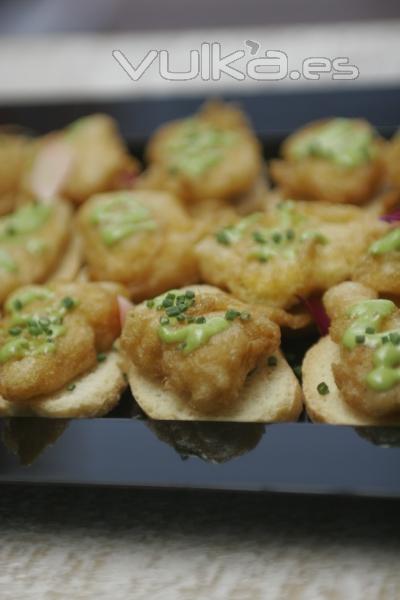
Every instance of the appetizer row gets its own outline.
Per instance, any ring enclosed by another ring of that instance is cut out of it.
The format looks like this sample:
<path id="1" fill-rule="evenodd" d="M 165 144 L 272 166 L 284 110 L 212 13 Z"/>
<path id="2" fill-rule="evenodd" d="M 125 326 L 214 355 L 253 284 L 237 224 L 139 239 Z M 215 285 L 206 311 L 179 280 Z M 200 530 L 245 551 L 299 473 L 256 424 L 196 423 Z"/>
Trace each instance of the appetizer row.
<path id="1" fill-rule="evenodd" d="M 130 155 L 111 118 L 103 115 L 88 116 L 62 130 L 34 140 L 17 133 L 2 133 L 0 172 L 0 285 L 0 412 L 4 415 L 37 415 L 67 418 L 104 415 L 115 405 L 128 382 L 135 398 L 146 414 L 155 419 L 273 422 L 298 419 L 304 405 L 312 420 L 353 424 L 394 424 L 400 415 L 400 232 L 399 221 L 400 169 L 400 136 L 386 142 L 363 120 L 337 118 L 311 124 L 289 137 L 282 145 L 281 157 L 264 166 L 260 144 L 243 114 L 235 106 L 212 103 L 192 117 L 164 125 L 148 142 L 146 168 L 141 172 L 138 161 Z M 304 357 L 302 387 L 281 351 L 281 341 L 307 339 L 318 326 L 324 336 Z"/>

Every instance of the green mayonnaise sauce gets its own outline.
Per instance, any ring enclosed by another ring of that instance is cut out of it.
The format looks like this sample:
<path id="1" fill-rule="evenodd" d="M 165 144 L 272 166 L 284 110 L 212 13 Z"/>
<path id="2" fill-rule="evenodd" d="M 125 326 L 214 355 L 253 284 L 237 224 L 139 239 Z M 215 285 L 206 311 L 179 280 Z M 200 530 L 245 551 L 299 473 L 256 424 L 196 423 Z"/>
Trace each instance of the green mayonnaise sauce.
<path id="1" fill-rule="evenodd" d="M 400 227 L 393 230 L 389 233 L 372 244 L 369 249 L 369 253 L 373 255 L 379 255 L 391 252 L 400 251 Z"/>
<path id="2" fill-rule="evenodd" d="M 32 232 L 43 226 L 47 221 L 51 213 L 51 209 L 49 206 L 38 203 L 36 204 L 32 203 L 23 206 L 12 214 L 0 219 L 0 241 L 10 241 L 14 239 L 18 242 L 18 236 Z"/>
<path id="3" fill-rule="evenodd" d="M 229 328 L 233 323 L 222 317 L 214 316 L 202 323 L 194 323 L 178 328 L 173 328 L 166 326 L 159 326 L 158 331 L 159 338 L 164 342 L 170 344 L 179 343 L 183 344 L 182 348 L 183 354 L 188 354 L 207 343 L 211 337 Z"/>
<path id="4" fill-rule="evenodd" d="M 113 194 L 109 194 L 106 199 L 98 204 L 91 212 L 91 223 L 99 227 L 101 238 L 105 245 L 112 246 L 124 239 L 140 232 L 153 231 L 157 228 L 157 224 L 151 217 L 151 213 L 149 209 L 138 201 L 134 192 L 118 192 Z"/>
<path id="5" fill-rule="evenodd" d="M 247 257 L 251 259 L 256 259 L 260 262 L 268 262 L 272 257 L 280 256 L 288 260 L 295 260 L 300 243 L 313 239 L 315 243 L 324 244 L 328 242 L 327 238 L 317 231 L 305 231 L 301 233 L 296 232 L 295 227 L 304 222 L 307 218 L 297 211 L 292 201 L 288 201 L 278 204 L 277 211 L 279 226 L 275 227 L 252 229 L 251 234 L 255 244 Z M 237 224 L 223 228 L 216 233 L 216 240 L 222 245 L 231 245 L 240 241 L 250 228 L 262 218 L 262 213 L 254 213 L 240 220 Z"/>
<path id="6" fill-rule="evenodd" d="M 9 273 L 17 272 L 18 268 L 17 264 L 14 260 L 6 250 L 0 248 L 0 269 Z"/>
<path id="7" fill-rule="evenodd" d="M 176 130 L 173 140 L 170 141 L 167 149 L 171 158 L 169 163 L 171 173 L 177 173 L 182 172 L 190 176 L 196 177 L 201 175 L 209 169 L 219 163 L 223 158 L 227 148 L 237 139 L 237 134 L 231 131 L 216 128 L 215 126 L 195 118 L 185 120 L 185 122 Z"/>
<path id="8" fill-rule="evenodd" d="M 55 295 L 51 290 L 37 286 L 33 286 L 11 296 L 4 307 L 11 317 L 9 321 L 10 326 L 6 340 L 0 348 L 0 364 L 27 356 L 34 356 L 48 354 L 56 351 L 56 339 L 65 334 L 66 330 L 63 320 L 68 311 L 76 306 L 77 302 L 69 297 L 57 302 Z M 32 313 L 23 311 L 26 306 L 35 301 L 42 301 L 45 303 Z"/>
<path id="9" fill-rule="evenodd" d="M 373 357 L 374 369 L 367 375 L 367 385 L 372 389 L 376 391 L 388 391 L 400 382 L 400 346 L 396 346 L 390 343 L 387 343 L 378 348 Z"/>
<path id="10" fill-rule="evenodd" d="M 292 148 L 295 159 L 301 159 L 314 156 L 327 159 L 341 166 L 352 168 L 359 166 L 367 162 L 373 158 L 374 152 L 373 144 L 374 136 L 373 131 L 367 128 L 361 127 L 350 119 L 340 118 L 330 120 L 330 121 L 322 125 L 316 130 L 308 132 L 301 136 L 294 142 Z"/>
<path id="11" fill-rule="evenodd" d="M 342 336 L 342 344 L 349 350 L 354 349 L 360 342 L 375 349 L 373 356 L 374 369 L 367 375 L 366 382 L 371 389 L 380 392 L 391 390 L 400 380 L 400 329 L 382 332 L 379 331 L 385 318 L 389 317 L 396 309 L 396 305 L 388 300 L 379 299 L 363 301 L 349 308 L 348 316 L 354 320 Z"/>

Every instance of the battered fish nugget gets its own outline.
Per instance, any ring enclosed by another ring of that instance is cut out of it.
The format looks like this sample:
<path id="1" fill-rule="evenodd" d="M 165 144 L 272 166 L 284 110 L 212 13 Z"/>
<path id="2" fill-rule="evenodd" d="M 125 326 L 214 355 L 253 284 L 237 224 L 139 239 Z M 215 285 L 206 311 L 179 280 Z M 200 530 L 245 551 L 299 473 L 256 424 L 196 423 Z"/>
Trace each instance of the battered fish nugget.
<path id="1" fill-rule="evenodd" d="M 124 383 L 116 354 L 111 352 L 112 345 L 120 333 L 119 307 L 117 295 L 121 290 L 116 286 L 88 283 L 78 283 L 45 286 L 29 286 L 18 289 L 7 299 L 3 318 L 0 322 L 0 414 L 49 416 L 66 418 L 104 414 L 117 402 Z"/>
<path id="2" fill-rule="evenodd" d="M 78 220 L 84 243 L 84 249 L 90 277 L 95 280 L 110 280 L 125 284 L 129 289 L 132 298 L 137 301 L 162 292 L 173 286 L 179 286 L 197 280 L 197 266 L 193 251 L 193 245 L 198 236 L 197 228 L 176 199 L 170 193 L 139 190 L 115 192 L 92 197 L 80 210 Z"/>
<path id="3" fill-rule="evenodd" d="M 240 421 L 289 420 L 298 417 L 301 407 L 301 395 L 296 379 L 279 351 L 280 337 L 279 327 L 270 320 L 263 308 L 242 303 L 208 285 L 172 291 L 136 306 L 128 313 L 121 338 L 121 348 L 124 354 L 130 384 L 135 398 L 144 411 L 153 418 L 187 420 L 231 420 Z"/>
<path id="4" fill-rule="evenodd" d="M 383 179 L 383 165 L 381 157 L 381 148 L 382 144 L 373 128 L 365 120 L 337 118 L 329 120 L 311 123 L 287 138 L 282 147 L 282 159 L 272 161 L 270 167 L 271 178 L 282 188 L 286 196 L 297 198 L 342 203 L 364 204 L 373 196 Z"/>
<path id="5" fill-rule="evenodd" d="M 0 132 L 0 215 L 5 214 L 13 210 L 16 204 L 19 194 L 21 181 L 25 165 L 30 155 L 32 144 L 30 138 L 21 135 L 4 133 Z"/>
<path id="6" fill-rule="evenodd" d="M 202 279 L 206 282 L 228 290 L 241 300 L 287 309 L 298 303 L 300 297 L 306 297 L 312 293 L 327 289 L 331 286 L 350 277 L 357 261 L 377 233 L 386 231 L 387 225 L 356 207 L 286 201 L 280 203 L 267 212 L 253 214 L 239 220 L 232 221 L 225 227 L 216 231 L 214 235 L 204 238 L 196 247 Z"/>
<path id="7" fill-rule="evenodd" d="M 43 282 L 53 275 L 63 262 L 71 257 L 70 246 L 71 242 L 72 212 L 70 206 L 60 201 L 48 205 L 41 203 L 32 203 L 23 205 L 14 212 L 0 219 L 0 305 L 11 291 L 24 284 Z M 80 265 L 80 255 L 73 249 L 73 263 L 64 274 L 64 278 L 68 279 L 74 277 Z"/>
<path id="8" fill-rule="evenodd" d="M 147 155 L 150 165 L 141 184 L 149 188 L 169 190 L 189 203 L 210 199 L 223 200 L 231 200 L 249 191 L 255 183 L 261 171 L 262 166 L 260 145 L 242 113 L 236 108 L 228 104 L 209 103 L 199 113 L 192 117 L 166 124 L 159 129 L 150 141 L 147 150 Z"/>
<path id="9" fill-rule="evenodd" d="M 385 160 L 386 176 L 389 184 L 394 188 L 400 190 L 400 132 L 397 133 L 390 141 L 386 146 L 385 155 L 384 154 Z"/>
<path id="10" fill-rule="evenodd" d="M 90 196 L 96 193 L 115 189 L 119 177 L 126 172 L 138 172 L 138 163 L 128 152 L 113 119 L 103 114 L 95 114 L 81 119 L 74 122 L 65 129 L 39 139 L 36 146 L 35 156 L 23 182 L 24 191 L 40 197 L 50 197 L 56 194 L 60 195 L 78 204 L 82 203 Z"/>
<path id="11" fill-rule="evenodd" d="M 324 297 L 324 304 L 331 319 L 330 336 L 323 339 L 307 353 L 303 366 L 303 384 L 307 408 L 311 417 L 315 420 L 347 424 L 391 424 L 400 422 L 400 309 L 389 299 L 379 299 L 375 291 L 361 284 L 346 282 L 329 290 Z"/>
<path id="12" fill-rule="evenodd" d="M 374 289 L 381 294 L 386 294 L 400 296 L 400 227 L 396 227 L 386 234 L 373 242 L 368 249 L 368 252 L 364 255 L 356 266 L 353 275 L 353 280 L 358 281 Z"/>

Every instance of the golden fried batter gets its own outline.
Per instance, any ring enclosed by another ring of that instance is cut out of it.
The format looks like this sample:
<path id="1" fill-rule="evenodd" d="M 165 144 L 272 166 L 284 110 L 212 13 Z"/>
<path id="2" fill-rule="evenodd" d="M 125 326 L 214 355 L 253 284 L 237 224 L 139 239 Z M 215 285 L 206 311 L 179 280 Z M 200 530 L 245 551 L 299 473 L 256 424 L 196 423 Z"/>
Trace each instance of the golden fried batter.
<path id="1" fill-rule="evenodd" d="M 357 264 L 353 273 L 353 280 L 358 281 L 372 288 L 381 294 L 386 294 L 400 296 L 400 227 L 396 227 L 382 237 L 377 239 L 369 247 L 367 252 Z"/>
<path id="2" fill-rule="evenodd" d="M 377 300 L 378 296 L 372 289 L 357 283 L 347 282 L 334 287 L 325 294 L 324 303 L 331 320 L 330 334 L 333 340 L 340 345 L 340 362 L 332 365 L 336 383 L 345 400 L 356 409 L 369 415 L 379 417 L 400 412 L 400 309 L 388 300 Z M 365 317 L 365 308 L 369 301 L 370 318 Z M 387 353 L 388 358 L 383 361 L 382 352 Z M 362 311 L 364 301 L 368 301 L 364 308 L 364 314 Z M 380 319 L 376 318 L 380 310 L 382 314 Z M 371 302 L 376 301 L 380 304 L 374 306 Z"/>
<path id="3" fill-rule="evenodd" d="M 75 121 L 65 129 L 59 132 L 52 133 L 38 140 L 36 144 L 35 157 L 30 168 L 24 178 L 23 189 L 33 195 L 41 197 L 46 189 L 46 181 L 48 179 L 49 195 L 58 194 L 79 204 L 83 202 L 93 194 L 113 189 L 121 174 L 128 172 L 138 172 L 138 162 L 130 156 L 119 134 L 116 124 L 108 115 L 96 114 Z M 54 172 L 60 169 L 59 178 Z M 57 156 L 56 162 L 53 156 Z"/>
<path id="4" fill-rule="evenodd" d="M 95 365 L 97 360 L 103 357 L 97 353 L 107 351 L 120 333 L 120 326 L 117 296 L 118 288 L 91 283 L 47 285 L 45 286 L 28 286 L 19 289 L 8 298 L 5 307 L 5 314 L 0 323 L 0 395 L 12 401 L 25 403 L 33 401 L 35 397 L 50 394 L 60 389 L 70 381 Z"/>
<path id="5" fill-rule="evenodd" d="M 70 230 L 72 223 L 72 211 L 68 205 L 62 201 L 48 205 L 37 203 L 25 204 L 13 213 L 4 217 L 0 218 L 0 304 L 11 291 L 24 284 L 41 282 L 45 281 L 55 268 L 62 256 L 70 237 Z"/>
<path id="6" fill-rule="evenodd" d="M 281 187 L 285 195 L 296 198 L 339 203 L 363 204 L 371 198 L 382 181 L 383 175 L 383 165 L 381 157 L 382 142 L 377 139 L 375 132 L 367 122 L 359 119 L 334 119 L 325 121 L 319 121 L 309 124 L 287 138 L 282 147 L 282 159 L 272 161 L 270 167 L 272 179 Z"/>
<path id="7" fill-rule="evenodd" d="M 90 277 L 96 280 L 110 280 L 123 283 L 129 288 L 131 296 L 136 301 L 162 292 L 170 288 L 193 282 L 197 280 L 197 266 L 192 247 L 199 235 L 198 227 L 186 214 L 176 199 L 170 193 L 139 190 L 134 192 L 123 191 L 94 196 L 80 210 L 78 221 L 84 240 L 84 246 Z"/>
<path id="8" fill-rule="evenodd" d="M 10 212 L 15 206 L 19 194 L 20 186 L 24 168 L 31 152 L 32 143 L 30 139 L 21 135 L 4 133 L 0 132 L 0 215 Z"/>
<path id="9" fill-rule="evenodd" d="M 138 305 L 130 312 L 125 323 L 121 339 L 121 347 L 127 357 L 145 376 L 159 381 L 168 389 L 175 391 L 196 410 L 209 414 L 221 412 L 233 404 L 237 400 L 248 373 L 270 354 L 278 349 L 280 341 L 279 327 L 270 321 L 265 311 L 260 307 L 244 304 L 217 290 L 198 288 L 195 293 L 190 288 L 176 291 L 150 302 Z M 200 342 L 201 336 L 215 326 L 214 334 Z M 176 336 L 182 341 L 175 342 Z M 181 316 L 174 317 L 175 312 Z"/>
<path id="10" fill-rule="evenodd" d="M 400 191 L 400 132 L 398 132 L 389 142 L 386 147 L 384 156 L 386 172 L 386 176 L 389 184 Z"/>
<path id="11" fill-rule="evenodd" d="M 164 189 L 172 192 L 189 203 L 210 199 L 223 200 L 231 200 L 249 191 L 259 176 L 262 166 L 260 145 L 250 128 L 243 114 L 236 108 L 230 105 L 219 103 L 209 103 L 196 116 L 169 123 L 161 127 L 150 140 L 147 150 L 147 155 L 150 165 L 139 185 L 152 189 Z"/>
<path id="12" fill-rule="evenodd" d="M 387 226 L 376 218 L 366 214 L 360 208 L 322 203 L 311 203 L 285 201 L 263 213 L 255 213 L 242 219 L 236 218 L 226 223 L 226 227 L 203 239 L 196 247 L 202 279 L 206 282 L 228 290 L 240 300 L 270 305 L 282 308 L 289 308 L 299 302 L 299 297 L 323 290 L 349 277 L 358 259 L 366 249 L 376 233 L 386 231 Z"/>

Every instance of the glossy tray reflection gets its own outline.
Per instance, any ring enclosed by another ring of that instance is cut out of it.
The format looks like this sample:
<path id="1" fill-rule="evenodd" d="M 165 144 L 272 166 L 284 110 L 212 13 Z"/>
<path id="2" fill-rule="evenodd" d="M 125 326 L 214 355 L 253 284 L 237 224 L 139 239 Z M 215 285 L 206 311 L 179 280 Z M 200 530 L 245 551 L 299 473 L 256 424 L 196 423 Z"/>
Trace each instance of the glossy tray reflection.
<path id="1" fill-rule="evenodd" d="M 39 419 L 12 419 L 2 421 L 2 444 L 0 450 L 0 482 L 28 482 L 126 486 L 178 487 L 311 493 L 360 494 L 378 496 L 400 496 L 400 446 L 400 429 L 377 429 L 325 426 L 306 423 L 281 425 L 151 422 L 146 420 L 108 418 L 65 422 Z M 21 466 L 21 459 L 33 462 L 28 466 Z M 378 446 L 377 442 L 390 443 L 392 447 Z M 20 455 L 14 453 L 19 445 Z M 54 445 L 45 447 L 50 442 Z"/>

